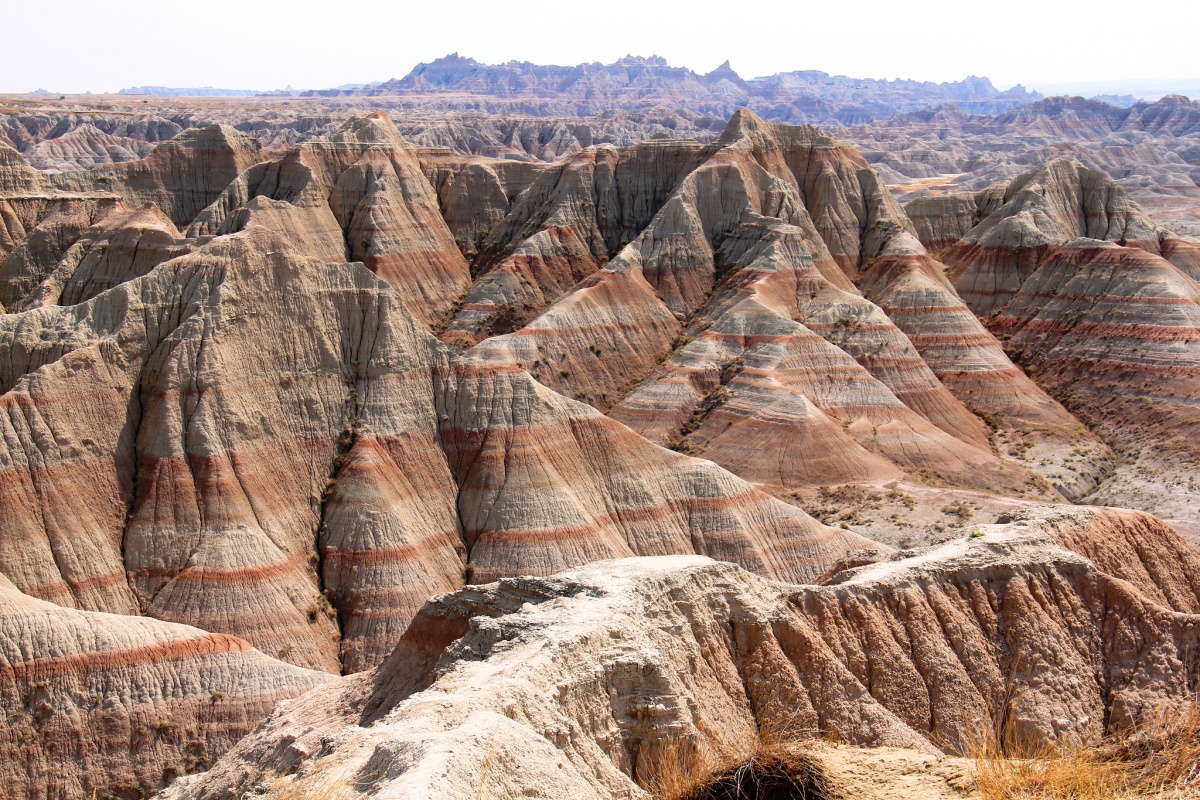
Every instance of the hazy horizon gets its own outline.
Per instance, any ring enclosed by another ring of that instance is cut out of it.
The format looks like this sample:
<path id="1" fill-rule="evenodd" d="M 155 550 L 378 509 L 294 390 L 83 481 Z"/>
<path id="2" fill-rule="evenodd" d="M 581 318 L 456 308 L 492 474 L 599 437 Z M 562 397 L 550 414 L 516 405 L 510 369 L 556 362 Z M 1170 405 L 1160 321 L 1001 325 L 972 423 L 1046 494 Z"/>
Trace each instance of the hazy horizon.
<path id="1" fill-rule="evenodd" d="M 456 3 L 449 15 L 436 3 L 402 8 L 379 0 L 337 4 L 341 24 L 330 21 L 328 3 L 265 0 L 252 4 L 213 0 L 198 17 L 194 8 L 136 0 L 103 4 L 66 0 L 55 5 L 52 36 L 15 36 L 0 53 L 0 92 L 108 93 L 135 86 L 206 87 L 268 91 L 284 88 L 317 89 L 403 77 L 416 65 L 456 52 L 490 65 L 514 60 L 545 64 L 610 63 L 627 54 L 663 56 L 670 64 L 706 73 L 727 59 L 745 79 L 805 68 L 858 78 L 958 81 L 970 75 L 987 76 L 1001 91 L 1018 84 L 1053 95 L 1043 87 L 1200 84 L 1200 71 L 1189 44 L 1157 33 L 1200 28 L 1200 5 L 1180 0 L 1149 0 L 1140 6 L 1147 30 L 1126 24 L 1116 31 L 1106 22 L 1129 10 L 1127 4 L 1011 0 L 1001 12 L 974 13 L 949 0 L 925 0 L 897 13 L 895 5 L 872 0 L 857 5 L 851 14 L 834 4 L 761 3 L 734 15 L 725 4 L 698 1 L 681 13 L 676 6 L 628 0 L 545 16 L 507 12 L 477 0 Z M 23 5 L 6 12 L 12 30 L 34 32 L 48 27 L 47 12 Z M 1139 93 L 1101 89 L 1091 93 Z"/>

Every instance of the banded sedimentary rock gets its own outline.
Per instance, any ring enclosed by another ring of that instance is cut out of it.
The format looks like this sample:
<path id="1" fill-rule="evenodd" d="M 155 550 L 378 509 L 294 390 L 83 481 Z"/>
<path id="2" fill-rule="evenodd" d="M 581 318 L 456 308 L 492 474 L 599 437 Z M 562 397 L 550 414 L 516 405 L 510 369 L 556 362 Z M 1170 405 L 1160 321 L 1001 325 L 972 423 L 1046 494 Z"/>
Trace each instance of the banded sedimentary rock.
<path id="1" fill-rule="evenodd" d="M 424 174 L 415 153 L 385 116 L 377 114 L 350 120 L 333 133 L 293 148 L 280 158 L 258 164 L 242 173 L 189 225 L 188 235 L 225 234 L 259 226 L 285 236 L 302 252 L 328 262 L 361 261 L 398 291 L 415 315 L 428 325 L 440 328 L 470 284 L 470 271 L 439 211 L 437 196 Z"/>
<path id="2" fill-rule="evenodd" d="M 1067 160 L 1053 160 L 1009 183 L 997 199 L 1001 205 L 990 210 L 981 202 L 982 220 L 940 256 L 952 268 L 951 277 L 960 295 L 977 314 L 987 317 L 1005 305 L 1037 265 L 1046 248 L 1081 237 L 1118 243 L 1158 254 L 1164 232 L 1147 217 L 1122 188 L 1104 173 Z"/>
<path id="3" fill-rule="evenodd" d="M 274 233 L 255 228 L 217 239 L 75 307 L 44 307 L 0 318 L 0 345 L 9 353 L 4 380 L 8 440 L 32 445 L 5 450 L 0 570 L 25 592 L 66 606 L 151 616 L 233 634 L 296 664 L 336 671 L 363 669 L 385 656 L 425 597 L 478 577 L 551 572 L 600 557 L 701 551 L 781 579 L 808 580 L 866 539 L 819 525 L 797 509 L 769 498 L 713 465 L 659 449 L 592 409 L 563 399 L 517 370 L 457 360 L 416 322 L 392 289 L 360 265 L 329 264 L 302 257 Z M 86 397 L 59 415 L 65 400 Z"/>
<path id="4" fill-rule="evenodd" d="M 276 661 L 251 648 L 243 639 L 149 619 L 78 611 L 30 598 L 0 575 L 0 711 L 6 718 L 0 729 L 0 772 L 6 796 L 50 800 L 84 797 L 129 797 L 150 795 L 183 774 L 205 769 L 265 717 L 279 700 L 290 698 L 330 680 L 329 676 Z"/>
<path id="5" fill-rule="evenodd" d="M 87 300 L 116 285 L 146 274 L 158 264 L 185 253 L 190 246 L 169 219 L 153 205 L 132 210 L 119 203 L 79 236 L 54 267 L 35 287 L 22 297 L 20 293 L 36 275 L 10 275 L 0 268 L 0 294 L 10 297 L 9 310 L 52 304 L 71 305 Z"/>
<path id="6" fill-rule="evenodd" d="M 864 264 L 908 246 L 922 253 L 901 210 L 866 163 L 848 146 L 808 128 L 769 125 L 741 111 L 712 148 L 656 143 L 660 160 L 677 165 L 684 155 L 698 163 L 679 179 L 640 233 L 601 268 L 520 330 L 480 342 L 471 353 L 490 362 L 518 364 L 558 391 L 583 399 L 656 441 L 709 457 L 751 480 L 792 488 L 821 482 L 895 480 L 903 469 L 926 470 L 967 485 L 1020 487 L 1027 476 L 1018 468 L 1003 474 L 982 422 L 939 380 L 907 337 L 878 306 L 863 298 L 853 283 Z M 644 172 L 644 154 L 609 150 L 578 155 L 570 164 L 600 164 L 602 157 Z M 553 257 L 574 264 L 571 247 L 548 240 Z M 987 332 L 973 323 L 1008 369 L 1016 371 Z M 467 307 L 447 331 L 448 340 L 474 312 Z M 565 199 L 574 196 L 574 187 L 554 176 Z M 601 241 L 596 231 L 574 241 Z M 1027 388 L 1053 404 L 1026 380 Z"/>
<path id="7" fill-rule="evenodd" d="M 908 337 L 924 362 L 963 404 L 987 423 L 995 440 L 1005 452 L 1069 499 L 1076 500 L 1096 490 L 1114 459 L 1110 449 L 1012 362 L 997 339 L 964 304 L 944 274 L 945 267 L 917 247 L 896 243 L 887 253 L 875 259 L 859 278 L 860 287 Z"/>
<path id="8" fill-rule="evenodd" d="M 825 585 L 798 587 L 766 581 L 730 565 L 689 557 L 609 561 L 544 579 L 511 579 L 434 598 L 426 605 L 394 652 L 375 672 L 319 688 L 274 714 L 208 772 L 181 780 L 165 794 L 170 800 L 224 798 L 287 772 L 292 789 L 368 784 L 390 796 L 468 798 L 483 792 L 515 796 L 562 795 L 591 798 L 640 797 L 661 762 L 690 753 L 740 756 L 761 729 L 802 737 L 834 732 L 845 743 L 962 750 L 995 723 L 1005 736 L 1034 745 L 1075 742 L 1133 724 L 1162 706 L 1187 702 L 1200 632 L 1195 583 L 1186 572 L 1200 566 L 1195 552 L 1164 524 L 1146 515 L 1102 511 L 1041 509 L 909 558 L 882 561 L 831 575 Z M 1116 577 L 1083 556 L 1132 528 L 1143 543 Z M 1178 554 L 1188 562 L 1182 570 L 1165 563 Z"/>
<path id="9" fill-rule="evenodd" d="M 20 308 L 30 293 L 54 272 L 80 237 L 111 214 L 128 208 L 113 195 L 67 195 L 59 193 L 48 193 L 35 196 L 11 196 L 4 201 L 15 210 L 13 217 L 19 224 L 13 227 L 17 233 L 12 238 L 13 247 L 0 264 L 0 301 L 7 307 Z"/>
<path id="10" fill-rule="evenodd" d="M 1120 463 L 1093 497 L 1096 502 L 1150 509 L 1169 517 L 1192 518 L 1200 509 L 1200 494 L 1195 481 L 1194 466 L 1200 433 L 1200 286 L 1165 259 L 1140 249 L 1087 239 L 1048 249 L 1009 301 L 987 323 L 1005 342 L 1008 349 L 1040 384 L 1057 396 L 1120 454 Z"/>
<path id="11" fill-rule="evenodd" d="M 108 164 L 133 161 L 145 156 L 154 149 L 154 144 L 136 139 L 108 134 L 91 124 L 86 123 L 73 128 L 60 136 L 38 142 L 23 154 L 37 168 L 47 170 L 69 170 L 86 169 Z"/>
<path id="12" fill-rule="evenodd" d="M 588 277 L 642 231 L 682 179 L 704 159 L 707 150 L 697 142 L 649 141 L 627 149 L 602 146 L 584 151 L 551 168 L 543 169 L 518 198 L 507 215 L 487 233 L 481 244 L 476 270 L 482 273 L 445 336 L 446 341 L 469 346 L 490 335 L 507 333 L 524 325 L 582 279 Z"/>
<path id="13" fill-rule="evenodd" d="M 1134 506 L 1172 517 L 1191 518 L 1198 507 L 1193 461 L 1198 398 L 1196 342 L 1200 287 L 1191 275 L 1197 265 L 1196 245 L 1155 224 L 1116 182 L 1105 174 L 1065 160 L 1055 160 L 974 198 L 982 218 L 960 241 L 941 252 L 950 267 L 948 275 L 967 302 L 1025 371 L 1105 442 L 1103 447 L 1077 429 L 1069 443 L 1078 445 L 1066 459 L 1051 452 L 1049 477 L 1074 497 L 1086 492 L 1092 502 Z M 1071 421 L 1044 404 L 1034 417 L 1020 411 L 1030 430 L 1063 432 Z M 1039 458 L 1044 439 L 1033 435 L 1016 444 L 1034 448 L 1028 457 Z M 1116 451 L 1116 462 L 1106 448 Z"/>
<path id="14" fill-rule="evenodd" d="M 253 138 L 226 125 L 215 125 L 186 132 L 156 148 L 143 159 L 98 167 L 92 170 L 53 174 L 47 177 L 55 188 L 64 192 L 90 192 L 115 193 L 133 208 L 153 203 L 168 216 L 174 224 L 181 227 L 189 224 L 199 212 L 214 201 L 232 180 L 262 158 L 260 144 Z"/>
<path id="15" fill-rule="evenodd" d="M 475 158 L 463 158 L 448 148 L 423 148 L 418 151 L 418 158 L 427 177 L 437 193 L 439 208 L 460 250 L 471 264 L 475 262 L 485 239 L 494 226 L 504 220 L 516 199 L 542 173 L 543 165 L 529 162 Z"/>

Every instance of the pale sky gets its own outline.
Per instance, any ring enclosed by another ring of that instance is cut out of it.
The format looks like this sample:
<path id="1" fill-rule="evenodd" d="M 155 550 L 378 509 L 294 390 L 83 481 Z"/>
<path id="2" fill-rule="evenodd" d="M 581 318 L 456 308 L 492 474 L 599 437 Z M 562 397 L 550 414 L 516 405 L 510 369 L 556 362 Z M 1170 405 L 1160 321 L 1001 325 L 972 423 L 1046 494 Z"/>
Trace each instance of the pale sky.
<path id="1" fill-rule="evenodd" d="M 971 74 L 988 76 L 1002 89 L 1019 82 L 1029 86 L 1144 79 L 1200 79 L 1200 60 L 1194 39 L 1200 32 L 1200 0 L 1004 0 L 1000 2 L 835 0 L 657 2 L 653 0 L 605 0 L 593 3 L 464 1 L 387 2 L 383 0 L 212 0 L 200 3 L 171 0 L 55 0 L 4 4 L 5 41 L 0 50 L 0 91 L 104 92 L 137 85 L 265 89 L 322 88 L 402 77 L 416 64 L 456 51 L 486 63 L 520 60 L 558 64 L 614 60 L 626 54 L 663 56 L 672 64 L 706 73 L 728 58 L 744 78 L 809 68 L 855 77 L 957 80 Z"/>

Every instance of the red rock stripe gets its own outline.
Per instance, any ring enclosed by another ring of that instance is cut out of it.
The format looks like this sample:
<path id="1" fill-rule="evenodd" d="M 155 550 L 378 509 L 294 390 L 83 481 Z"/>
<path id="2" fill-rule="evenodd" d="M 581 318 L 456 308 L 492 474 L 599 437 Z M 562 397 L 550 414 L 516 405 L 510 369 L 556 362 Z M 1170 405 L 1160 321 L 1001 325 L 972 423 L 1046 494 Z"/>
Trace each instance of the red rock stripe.
<path id="1" fill-rule="evenodd" d="M 83 673 L 103 669 L 112 669 L 130 666 L 136 664 L 193 658 L 225 653 L 245 652 L 253 647 L 243 639 L 225 634 L 213 634 L 209 633 L 186 639 L 180 639 L 121 650 L 95 651 L 55 657 L 39 658 L 0 666 L 0 675 L 16 679 L 55 674 Z"/>

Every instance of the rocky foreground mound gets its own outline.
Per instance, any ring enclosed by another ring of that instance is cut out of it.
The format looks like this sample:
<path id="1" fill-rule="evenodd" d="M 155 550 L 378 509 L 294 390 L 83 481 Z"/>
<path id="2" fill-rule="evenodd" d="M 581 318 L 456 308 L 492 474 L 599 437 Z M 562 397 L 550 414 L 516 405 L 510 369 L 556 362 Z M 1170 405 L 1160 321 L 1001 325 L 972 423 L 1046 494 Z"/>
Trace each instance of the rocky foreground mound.
<path id="1" fill-rule="evenodd" d="M 689 556 L 599 563 L 549 578 L 508 579 L 435 598 L 426 604 L 391 656 L 375 670 L 321 687 L 275 713 L 208 772 L 178 781 L 164 796 L 172 800 L 229 798 L 285 775 L 301 788 L 333 787 L 353 795 L 399 798 L 503 796 L 595 798 L 641 797 L 650 775 L 690 751 L 737 752 L 766 729 L 794 737 L 833 736 L 849 744 L 956 750 L 993 725 L 1005 739 L 1031 744 L 1090 739 L 1188 697 L 1200 666 L 1200 557 L 1169 528 L 1148 515 L 1120 511 L 1038 509 L 926 552 L 831 573 L 817 586 L 790 586 L 763 580 L 735 566 Z"/>

